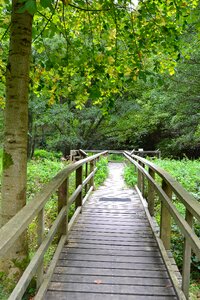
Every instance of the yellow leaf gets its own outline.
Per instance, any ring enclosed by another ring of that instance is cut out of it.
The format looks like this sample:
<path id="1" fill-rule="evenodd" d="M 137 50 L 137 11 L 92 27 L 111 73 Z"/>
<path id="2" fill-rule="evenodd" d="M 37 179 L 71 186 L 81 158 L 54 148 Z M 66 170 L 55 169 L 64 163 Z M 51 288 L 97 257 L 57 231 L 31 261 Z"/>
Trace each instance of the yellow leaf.
<path id="1" fill-rule="evenodd" d="M 115 59 L 111 56 L 109 56 L 108 59 L 109 64 L 113 64 L 115 61 Z"/>

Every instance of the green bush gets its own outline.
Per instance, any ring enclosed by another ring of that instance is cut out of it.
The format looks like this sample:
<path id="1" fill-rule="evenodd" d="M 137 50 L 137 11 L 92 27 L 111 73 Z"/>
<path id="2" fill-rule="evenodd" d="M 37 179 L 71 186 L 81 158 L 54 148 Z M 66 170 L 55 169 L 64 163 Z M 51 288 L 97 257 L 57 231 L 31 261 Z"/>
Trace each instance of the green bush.
<path id="1" fill-rule="evenodd" d="M 43 149 L 36 149 L 34 152 L 34 158 L 37 159 L 46 159 L 51 160 L 60 159 L 62 157 L 62 153 L 60 152 L 61 153 L 54 152 L 50 152 Z"/>
<path id="2" fill-rule="evenodd" d="M 119 154 L 109 154 L 108 159 L 110 161 L 123 162 L 124 161 L 124 157 L 122 153 L 121 155 Z"/>
<path id="3" fill-rule="evenodd" d="M 108 161 L 107 157 L 101 157 L 99 161 L 98 161 L 96 165 L 98 169 L 94 177 L 95 186 L 98 187 L 103 184 L 103 183 L 107 177 L 108 175 Z"/>
<path id="4" fill-rule="evenodd" d="M 124 171 L 124 177 L 126 184 L 130 187 L 134 187 L 136 185 L 137 181 L 137 176 L 136 171 L 134 165 L 130 164 L 129 164 L 125 166 Z"/>

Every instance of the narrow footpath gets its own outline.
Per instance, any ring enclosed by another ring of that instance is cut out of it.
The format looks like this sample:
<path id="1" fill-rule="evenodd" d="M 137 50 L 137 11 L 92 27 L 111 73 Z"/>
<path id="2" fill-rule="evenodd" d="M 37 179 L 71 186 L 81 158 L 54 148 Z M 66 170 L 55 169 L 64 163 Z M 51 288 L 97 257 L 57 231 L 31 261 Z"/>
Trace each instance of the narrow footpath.
<path id="1" fill-rule="evenodd" d="M 160 253 L 153 235 L 142 204 L 136 191 L 126 187 L 122 176 L 124 165 L 121 163 L 109 163 L 109 177 L 101 187 L 93 193 L 89 200 L 84 205 L 82 213 L 70 232 L 68 244 L 66 244 L 62 251 L 56 268 L 47 292 L 45 299 L 52 300 L 130 300 L 171 300 L 178 299 L 170 280 Z"/>

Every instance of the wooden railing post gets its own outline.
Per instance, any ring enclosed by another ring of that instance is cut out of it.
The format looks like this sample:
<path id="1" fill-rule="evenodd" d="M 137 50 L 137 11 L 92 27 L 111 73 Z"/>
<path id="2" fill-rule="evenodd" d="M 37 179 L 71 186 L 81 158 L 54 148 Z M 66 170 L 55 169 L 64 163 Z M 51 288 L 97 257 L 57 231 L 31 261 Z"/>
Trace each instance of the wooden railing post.
<path id="1" fill-rule="evenodd" d="M 38 213 L 37 222 L 37 244 L 38 248 L 39 248 L 43 241 L 44 237 L 44 208 Z M 41 285 L 43 280 L 44 272 L 43 259 L 40 265 L 37 270 L 37 280 L 36 278 L 37 289 L 39 289 L 40 285 Z"/>
<path id="2" fill-rule="evenodd" d="M 148 194 L 147 198 L 148 202 L 148 208 L 151 216 L 154 216 L 154 209 L 155 193 L 153 184 L 149 181 L 148 182 Z M 155 179 L 155 173 L 150 167 L 149 169 L 149 173 L 152 178 Z"/>
<path id="3" fill-rule="evenodd" d="M 166 250 L 169 250 L 171 246 L 171 216 L 167 208 L 161 200 L 161 211 L 160 230 L 160 237 L 164 245 Z M 172 199 L 172 191 L 171 187 L 167 184 L 165 180 L 163 180 L 162 183 L 162 188 L 169 198 Z"/>
<path id="4" fill-rule="evenodd" d="M 88 174 L 88 163 L 86 163 L 85 168 L 85 178 L 87 178 Z M 88 184 L 86 184 L 85 187 L 85 194 L 87 194 L 88 188 Z"/>
<path id="5" fill-rule="evenodd" d="M 138 170 L 137 177 L 137 185 L 140 191 L 142 191 L 142 175 L 140 169 L 139 171 L 139 167 L 138 169 L 137 172 Z M 140 164 L 139 160 L 138 163 Z"/>
<path id="6" fill-rule="evenodd" d="M 140 170 L 138 168 L 138 179 L 137 184 L 140 191 L 143 197 L 144 195 L 144 176 Z M 144 164 L 139 161 L 138 163 L 143 167 L 144 167 Z"/>
<path id="7" fill-rule="evenodd" d="M 94 171 L 95 165 L 95 160 L 92 160 L 90 163 L 90 173 Z M 93 176 L 90 181 L 90 187 L 93 187 L 93 191 L 95 189 L 94 180 L 94 176 Z"/>
<path id="8" fill-rule="evenodd" d="M 141 192 L 143 197 L 145 197 L 145 177 L 143 173 L 141 173 Z M 143 168 L 145 168 L 145 164 L 141 163 L 140 163 Z"/>
<path id="9" fill-rule="evenodd" d="M 69 185 L 69 178 L 67 178 L 62 184 L 59 188 L 58 191 L 58 212 L 65 206 L 67 206 L 68 199 Z M 68 222 L 68 209 L 66 209 L 66 216 L 63 221 L 62 221 L 58 231 L 59 238 L 60 237 L 63 235 L 67 235 L 68 228 L 67 230 Z"/>
<path id="10" fill-rule="evenodd" d="M 76 188 L 80 185 L 82 184 L 82 179 L 83 171 L 82 173 L 83 168 L 81 165 L 76 171 Z M 77 197 L 75 203 L 75 207 L 78 208 L 80 206 L 82 206 L 82 189 L 81 191 Z"/>
<path id="11" fill-rule="evenodd" d="M 190 244 L 186 238 L 184 241 L 184 246 L 183 261 L 182 280 L 182 289 L 187 299 L 189 299 L 189 295 L 190 277 L 191 259 L 191 248 Z M 186 214 L 185 218 L 190 227 L 192 227 L 193 223 L 193 216 L 186 208 Z"/>

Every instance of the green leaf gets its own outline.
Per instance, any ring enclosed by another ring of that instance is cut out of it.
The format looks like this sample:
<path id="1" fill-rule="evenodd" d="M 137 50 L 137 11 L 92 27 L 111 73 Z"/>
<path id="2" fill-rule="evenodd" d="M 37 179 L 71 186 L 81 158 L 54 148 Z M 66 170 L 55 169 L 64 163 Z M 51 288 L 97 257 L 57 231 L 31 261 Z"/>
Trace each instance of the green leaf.
<path id="1" fill-rule="evenodd" d="M 40 2 L 41 6 L 45 8 L 53 6 L 52 5 L 52 0 L 40 0 Z"/>
<path id="2" fill-rule="evenodd" d="M 25 2 L 25 3 L 21 8 L 19 8 L 17 12 L 20 13 L 25 13 L 23 12 L 27 11 L 31 14 L 34 15 L 32 14 L 36 13 L 37 9 L 36 1 L 34 0 L 30 0 L 26 1 L 26 2 L 22 0 L 21 1 L 21 2 Z"/>

